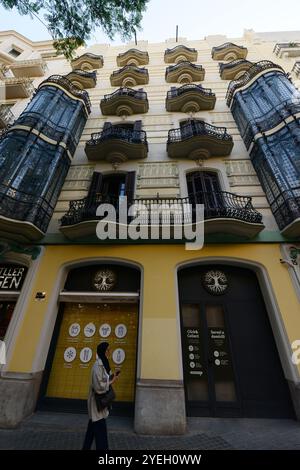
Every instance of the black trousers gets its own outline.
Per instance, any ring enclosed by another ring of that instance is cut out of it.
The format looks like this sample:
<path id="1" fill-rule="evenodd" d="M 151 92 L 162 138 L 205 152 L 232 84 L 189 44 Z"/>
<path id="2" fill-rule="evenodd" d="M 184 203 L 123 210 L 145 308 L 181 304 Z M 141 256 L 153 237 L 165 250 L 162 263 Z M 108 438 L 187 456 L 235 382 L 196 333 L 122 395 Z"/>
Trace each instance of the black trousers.
<path id="1" fill-rule="evenodd" d="M 106 419 L 100 419 L 100 420 L 93 422 L 89 420 L 87 429 L 83 446 L 82 450 L 90 450 L 94 439 L 96 443 L 96 450 L 108 450 L 108 441 L 107 432 Z"/>

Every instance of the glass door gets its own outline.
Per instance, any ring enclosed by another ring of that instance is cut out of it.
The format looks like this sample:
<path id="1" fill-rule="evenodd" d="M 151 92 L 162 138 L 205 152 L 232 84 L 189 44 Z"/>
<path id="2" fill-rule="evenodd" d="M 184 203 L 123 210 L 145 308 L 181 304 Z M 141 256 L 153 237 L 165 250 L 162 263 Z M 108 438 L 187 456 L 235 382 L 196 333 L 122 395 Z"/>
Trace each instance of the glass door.
<path id="1" fill-rule="evenodd" d="M 230 337 L 227 325 L 224 306 L 220 303 L 212 304 L 183 304 L 181 309 L 182 327 L 182 344 L 185 387 L 188 415 L 197 416 L 240 416 L 240 406 L 230 343 Z"/>

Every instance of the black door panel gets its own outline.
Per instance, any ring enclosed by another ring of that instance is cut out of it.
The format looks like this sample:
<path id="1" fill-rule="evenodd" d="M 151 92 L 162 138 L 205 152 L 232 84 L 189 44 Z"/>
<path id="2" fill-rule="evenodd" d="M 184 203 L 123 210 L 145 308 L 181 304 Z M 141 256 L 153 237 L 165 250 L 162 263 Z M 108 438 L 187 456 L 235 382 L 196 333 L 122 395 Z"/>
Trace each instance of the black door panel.
<path id="1" fill-rule="evenodd" d="M 249 270 L 237 267 L 211 265 L 213 266 L 200 266 L 184 269 L 179 272 L 179 286 L 181 309 L 181 320 L 183 343 L 183 357 L 187 410 L 190 416 L 212 416 L 289 418 L 294 417 L 294 413 L 287 382 L 284 376 L 272 330 L 256 274 Z M 191 376 L 191 369 L 187 350 L 188 346 L 185 331 L 188 326 L 199 330 L 199 343 L 201 347 L 201 355 L 202 377 Z M 227 288 L 222 295 L 214 295 L 203 286 L 204 274 L 211 270 L 219 270 L 226 274 L 228 283 Z M 203 390 L 207 386 L 207 395 Z M 186 306 L 193 305 L 192 309 Z"/>

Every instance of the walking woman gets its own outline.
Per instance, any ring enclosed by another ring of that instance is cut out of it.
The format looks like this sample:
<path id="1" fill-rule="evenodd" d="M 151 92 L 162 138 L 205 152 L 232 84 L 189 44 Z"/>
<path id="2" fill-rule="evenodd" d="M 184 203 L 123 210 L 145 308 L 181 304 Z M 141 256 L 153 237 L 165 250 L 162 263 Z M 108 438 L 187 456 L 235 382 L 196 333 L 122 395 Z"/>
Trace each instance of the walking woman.
<path id="1" fill-rule="evenodd" d="M 110 385 L 111 385 L 118 379 L 118 374 L 111 375 L 110 367 L 108 358 L 109 354 L 109 345 L 106 341 L 98 345 L 97 350 L 97 358 L 93 366 L 91 376 L 91 382 L 88 400 L 88 409 L 89 421 L 83 446 L 83 450 L 90 450 L 94 439 L 96 442 L 96 450 L 108 450 L 108 444 L 106 420 L 109 414 L 108 408 L 99 411 L 96 404 L 95 393 L 102 394 L 108 391 Z"/>

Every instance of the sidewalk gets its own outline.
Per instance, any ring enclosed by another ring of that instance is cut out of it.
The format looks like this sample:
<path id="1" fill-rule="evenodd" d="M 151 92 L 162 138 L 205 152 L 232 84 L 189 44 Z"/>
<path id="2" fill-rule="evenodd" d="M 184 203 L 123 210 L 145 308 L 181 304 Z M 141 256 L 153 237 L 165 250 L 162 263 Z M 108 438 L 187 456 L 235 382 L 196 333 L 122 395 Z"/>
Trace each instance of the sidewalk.
<path id="1" fill-rule="evenodd" d="M 188 433 L 183 436 L 144 436 L 136 435 L 133 430 L 133 422 L 131 418 L 109 417 L 108 422 L 110 448 L 121 450 L 129 449 L 146 450 L 201 450 L 252 449 L 261 450 L 265 449 L 300 450 L 300 423 L 290 420 L 243 419 L 193 418 L 188 418 Z M 0 449 L 25 449 L 29 450 L 42 449 L 81 449 L 87 422 L 87 416 L 80 414 L 38 412 L 25 421 L 20 428 L 13 430 L 0 429 Z"/>

